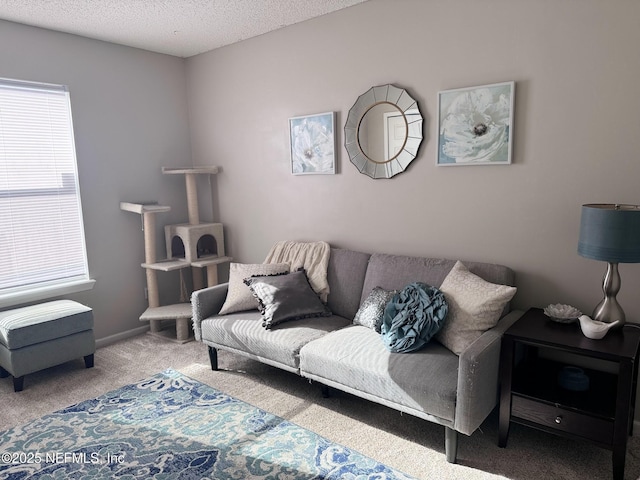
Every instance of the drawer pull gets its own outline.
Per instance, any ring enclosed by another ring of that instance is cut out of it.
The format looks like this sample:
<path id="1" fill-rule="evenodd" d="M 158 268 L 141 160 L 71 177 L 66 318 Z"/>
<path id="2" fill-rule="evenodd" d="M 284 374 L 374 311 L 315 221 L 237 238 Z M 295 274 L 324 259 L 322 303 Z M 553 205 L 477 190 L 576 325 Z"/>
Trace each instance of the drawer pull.
<path id="1" fill-rule="evenodd" d="M 555 423 L 557 424 L 561 424 L 562 420 L 562 416 L 557 416 L 555 419 Z"/>

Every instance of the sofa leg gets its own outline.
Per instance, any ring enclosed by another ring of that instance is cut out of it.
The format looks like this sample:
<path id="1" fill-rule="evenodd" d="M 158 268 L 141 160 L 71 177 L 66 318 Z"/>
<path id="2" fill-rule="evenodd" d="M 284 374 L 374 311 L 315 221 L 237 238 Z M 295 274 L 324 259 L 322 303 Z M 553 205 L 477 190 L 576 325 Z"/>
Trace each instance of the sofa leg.
<path id="1" fill-rule="evenodd" d="M 458 436 L 457 432 L 453 429 L 449 427 L 445 427 L 445 449 L 446 461 L 450 463 L 456 463 L 457 452 L 458 442 Z"/>
<path id="2" fill-rule="evenodd" d="M 330 396 L 330 391 L 328 386 L 323 384 L 321 385 L 321 389 L 322 397 L 325 398 L 329 398 Z"/>
<path id="3" fill-rule="evenodd" d="M 0 367 L 0 378 L 5 378 L 9 376 L 10 375 L 9 372 L 2 367 Z"/>
<path id="4" fill-rule="evenodd" d="M 84 361 L 86 369 L 87 368 L 92 368 L 94 365 L 94 354 L 89 354 L 91 355 L 84 356 Z"/>
<path id="5" fill-rule="evenodd" d="M 208 350 L 211 367 L 212 371 L 217 371 L 218 369 L 218 364 L 217 351 L 214 347 L 208 346 Z"/>
<path id="6" fill-rule="evenodd" d="M 23 390 L 24 382 L 24 375 L 16 378 L 14 375 L 13 380 L 14 388 L 14 392 L 19 392 Z"/>

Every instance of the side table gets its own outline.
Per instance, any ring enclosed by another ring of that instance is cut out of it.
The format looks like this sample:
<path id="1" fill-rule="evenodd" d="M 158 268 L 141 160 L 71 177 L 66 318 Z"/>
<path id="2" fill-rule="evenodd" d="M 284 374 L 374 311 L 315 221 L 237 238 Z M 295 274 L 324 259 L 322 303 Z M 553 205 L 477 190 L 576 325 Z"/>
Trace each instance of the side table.
<path id="1" fill-rule="evenodd" d="M 632 433 L 637 385 L 640 336 L 640 329 L 629 325 L 608 333 L 602 340 L 593 340 L 583 336 L 578 323 L 563 324 L 552 321 L 544 315 L 542 309 L 531 308 L 505 332 L 502 340 L 500 370 L 501 383 L 498 446 L 506 447 L 511 422 L 517 423 L 569 438 L 585 440 L 612 451 L 613 480 L 623 480 L 624 474 L 627 439 Z M 558 360 L 557 351 L 607 362 L 610 372 L 581 367 L 589 378 L 589 388 L 585 391 L 576 391 L 563 388 L 558 384 L 558 376 L 562 368 L 572 363 Z"/>

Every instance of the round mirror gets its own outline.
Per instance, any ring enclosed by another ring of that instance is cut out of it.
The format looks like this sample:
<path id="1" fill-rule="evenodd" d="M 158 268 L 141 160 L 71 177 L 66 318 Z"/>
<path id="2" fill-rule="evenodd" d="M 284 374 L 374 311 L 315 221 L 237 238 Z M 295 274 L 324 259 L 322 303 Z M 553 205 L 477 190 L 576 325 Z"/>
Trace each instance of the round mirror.
<path id="1" fill-rule="evenodd" d="M 366 157 L 375 162 L 382 163 L 390 160 L 400 152 L 406 143 L 407 131 L 407 125 L 403 113 L 394 104 L 387 102 L 381 102 L 372 106 L 363 116 L 357 130 L 359 147 Z"/>
<path id="2" fill-rule="evenodd" d="M 404 90 L 391 85 L 374 87 L 359 97 L 349 113 L 345 126 L 345 145 L 351 161 L 360 172 L 374 178 L 390 178 L 399 173 L 403 172 L 415 157 L 422 139 L 422 126 L 423 120 L 415 100 Z"/>

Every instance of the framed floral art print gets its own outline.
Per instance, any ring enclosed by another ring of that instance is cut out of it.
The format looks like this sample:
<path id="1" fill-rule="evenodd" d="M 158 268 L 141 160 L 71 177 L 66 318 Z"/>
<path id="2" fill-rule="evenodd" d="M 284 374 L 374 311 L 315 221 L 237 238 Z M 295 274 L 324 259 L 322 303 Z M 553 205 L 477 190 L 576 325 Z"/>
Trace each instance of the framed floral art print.
<path id="1" fill-rule="evenodd" d="M 328 112 L 319 114 L 289 118 L 291 166 L 292 175 L 318 174 L 335 174 L 335 136 L 334 132 L 335 116 L 334 112 Z"/>
<path id="2" fill-rule="evenodd" d="M 489 165 L 510 164 L 512 160 L 513 134 L 513 121 L 515 81 L 444 91 L 438 93 L 438 142 L 437 165 L 443 166 L 464 165 Z"/>

